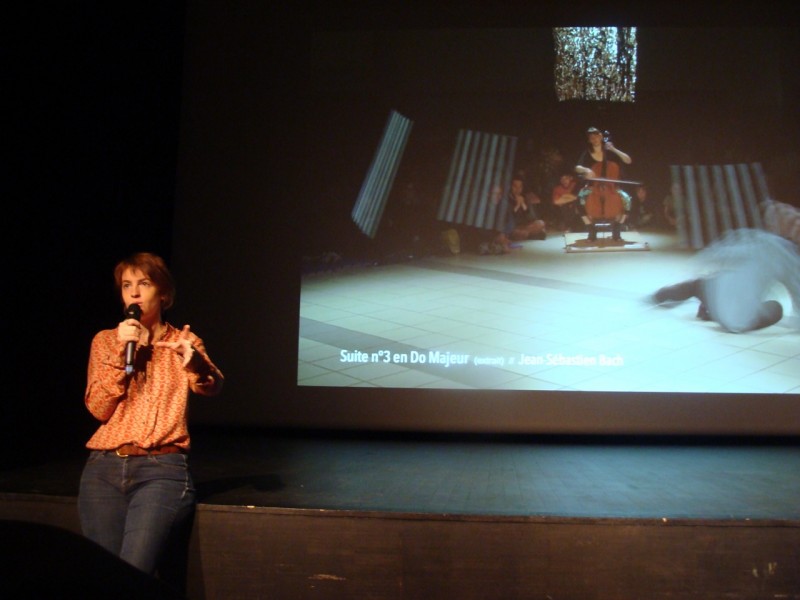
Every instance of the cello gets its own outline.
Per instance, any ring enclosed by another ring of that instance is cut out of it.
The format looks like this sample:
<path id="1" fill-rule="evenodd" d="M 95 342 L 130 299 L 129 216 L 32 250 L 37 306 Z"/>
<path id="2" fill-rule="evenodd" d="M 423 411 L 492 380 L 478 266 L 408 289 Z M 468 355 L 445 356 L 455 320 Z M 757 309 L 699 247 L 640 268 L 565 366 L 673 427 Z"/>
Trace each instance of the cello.
<path id="1" fill-rule="evenodd" d="M 624 213 L 625 209 L 623 200 L 615 184 L 621 183 L 619 165 L 614 161 L 608 161 L 606 157 L 607 150 L 603 147 L 603 161 L 593 163 L 591 169 L 596 177 L 588 180 L 587 184 L 591 190 L 585 201 L 585 208 L 586 214 L 593 222 L 597 220 L 618 220 Z M 607 133 L 603 140 L 604 145 L 610 140 Z"/>

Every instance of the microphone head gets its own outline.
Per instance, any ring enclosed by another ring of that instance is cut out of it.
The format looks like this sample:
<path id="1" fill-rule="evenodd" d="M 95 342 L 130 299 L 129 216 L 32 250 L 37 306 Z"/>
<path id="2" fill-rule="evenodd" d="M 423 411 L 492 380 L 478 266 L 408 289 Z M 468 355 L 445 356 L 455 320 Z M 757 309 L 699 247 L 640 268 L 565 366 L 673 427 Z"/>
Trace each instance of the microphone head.
<path id="1" fill-rule="evenodd" d="M 126 308 L 125 313 L 126 318 L 132 318 L 136 320 L 140 320 L 142 311 L 141 312 L 141 307 L 137 304 L 132 304 Z"/>

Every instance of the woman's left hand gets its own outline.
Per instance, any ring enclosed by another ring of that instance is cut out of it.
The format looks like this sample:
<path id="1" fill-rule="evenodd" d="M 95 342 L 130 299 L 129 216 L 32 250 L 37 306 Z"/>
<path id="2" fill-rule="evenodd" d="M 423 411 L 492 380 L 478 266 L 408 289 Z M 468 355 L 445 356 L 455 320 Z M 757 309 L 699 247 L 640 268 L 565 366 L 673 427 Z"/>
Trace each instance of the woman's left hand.
<path id="1" fill-rule="evenodd" d="M 190 326 L 185 324 L 179 335 L 178 340 L 169 342 L 163 341 L 156 342 L 155 346 L 168 348 L 180 355 L 183 360 L 183 367 L 187 367 L 192 359 L 196 351 L 192 345 L 189 338 L 190 330 Z"/>

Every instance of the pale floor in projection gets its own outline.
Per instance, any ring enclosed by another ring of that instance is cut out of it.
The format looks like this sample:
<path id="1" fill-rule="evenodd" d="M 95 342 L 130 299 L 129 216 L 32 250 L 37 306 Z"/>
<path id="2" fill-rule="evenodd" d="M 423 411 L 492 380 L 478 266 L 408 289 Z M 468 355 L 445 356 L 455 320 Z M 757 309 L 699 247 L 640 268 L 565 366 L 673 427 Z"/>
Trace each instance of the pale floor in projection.
<path id="1" fill-rule="evenodd" d="M 564 235 L 553 232 L 546 241 L 528 241 L 507 256 L 465 254 L 419 259 L 400 264 L 349 269 L 306 276 L 302 282 L 298 382 L 309 386 L 363 386 L 413 388 L 488 388 L 499 389 L 751 393 L 800 393 L 800 334 L 787 292 L 780 286 L 771 296 L 782 303 L 786 314 L 781 322 L 764 330 L 742 334 L 725 333 L 717 324 L 696 319 L 698 301 L 693 299 L 670 309 L 650 305 L 644 299 L 658 288 L 692 276 L 691 251 L 680 249 L 670 233 L 642 233 L 650 249 L 645 251 L 566 253 Z"/>

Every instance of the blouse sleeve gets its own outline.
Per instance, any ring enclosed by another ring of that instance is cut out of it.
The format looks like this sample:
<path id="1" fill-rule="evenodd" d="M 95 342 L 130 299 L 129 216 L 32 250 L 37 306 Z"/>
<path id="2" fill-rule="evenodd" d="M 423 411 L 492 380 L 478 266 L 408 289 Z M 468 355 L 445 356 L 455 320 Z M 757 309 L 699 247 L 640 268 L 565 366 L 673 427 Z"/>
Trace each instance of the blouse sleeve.
<path id="1" fill-rule="evenodd" d="M 109 420 L 126 391 L 126 376 L 124 368 L 124 343 L 118 341 L 115 335 L 110 335 L 108 331 L 101 331 L 94 338 L 91 345 L 87 377 L 87 385 L 85 395 L 85 403 L 90 413 L 100 421 L 105 422 Z"/>

